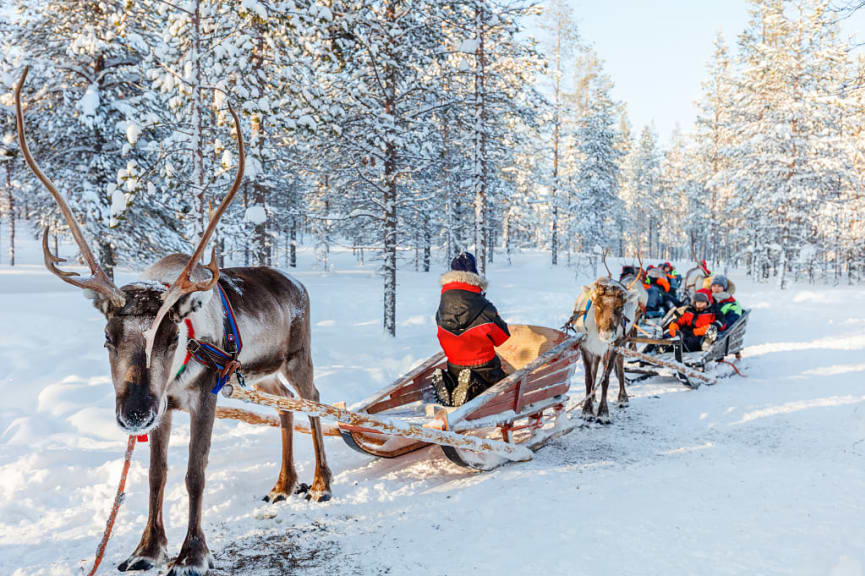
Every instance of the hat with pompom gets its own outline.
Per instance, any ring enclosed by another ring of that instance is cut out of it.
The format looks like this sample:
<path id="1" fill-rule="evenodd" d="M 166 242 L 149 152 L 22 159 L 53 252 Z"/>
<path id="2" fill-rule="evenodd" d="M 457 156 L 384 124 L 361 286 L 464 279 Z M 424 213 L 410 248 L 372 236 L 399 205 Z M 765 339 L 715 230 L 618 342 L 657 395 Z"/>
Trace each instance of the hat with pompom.
<path id="1" fill-rule="evenodd" d="M 470 252 L 462 252 L 451 261 L 450 269 L 456 271 L 464 271 L 478 274 L 475 257 Z"/>

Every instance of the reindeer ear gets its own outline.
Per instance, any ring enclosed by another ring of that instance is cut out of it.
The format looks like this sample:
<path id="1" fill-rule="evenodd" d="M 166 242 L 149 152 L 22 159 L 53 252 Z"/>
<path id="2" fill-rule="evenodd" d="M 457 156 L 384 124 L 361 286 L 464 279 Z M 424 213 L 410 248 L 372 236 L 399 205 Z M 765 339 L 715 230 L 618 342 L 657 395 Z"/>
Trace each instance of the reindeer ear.
<path id="1" fill-rule="evenodd" d="M 119 310 L 112 302 L 110 298 L 103 294 L 90 289 L 84 289 L 83 293 L 86 298 L 92 301 L 94 307 L 102 313 L 107 318 L 113 316 L 115 312 Z"/>
<path id="2" fill-rule="evenodd" d="M 207 304 L 213 295 L 212 289 L 207 291 L 195 292 L 187 294 L 180 298 L 176 304 L 171 309 L 169 314 L 173 322 L 178 323 L 185 319 L 190 314 L 197 311 Z"/>

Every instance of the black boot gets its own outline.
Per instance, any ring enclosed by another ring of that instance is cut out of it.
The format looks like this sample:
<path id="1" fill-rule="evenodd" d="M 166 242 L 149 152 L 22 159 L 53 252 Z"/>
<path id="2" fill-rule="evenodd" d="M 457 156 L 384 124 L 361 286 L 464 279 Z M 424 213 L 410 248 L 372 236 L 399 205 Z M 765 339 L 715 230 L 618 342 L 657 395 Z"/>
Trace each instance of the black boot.
<path id="1" fill-rule="evenodd" d="M 457 385 L 453 392 L 452 397 L 453 406 L 460 406 L 465 403 L 469 395 L 469 391 L 472 381 L 472 377 L 471 370 L 467 368 L 463 368 L 459 373 Z"/>
<path id="2" fill-rule="evenodd" d="M 438 403 L 444 406 L 451 406 L 451 394 L 445 382 L 443 370 L 439 369 L 433 370 L 432 378 L 432 382 L 434 393 Z"/>

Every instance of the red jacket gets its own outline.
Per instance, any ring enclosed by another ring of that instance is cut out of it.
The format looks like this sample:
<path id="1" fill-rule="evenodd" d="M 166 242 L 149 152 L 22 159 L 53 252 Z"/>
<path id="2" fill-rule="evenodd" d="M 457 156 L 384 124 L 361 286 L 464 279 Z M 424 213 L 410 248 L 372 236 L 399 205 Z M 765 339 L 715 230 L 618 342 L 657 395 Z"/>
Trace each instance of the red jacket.
<path id="1" fill-rule="evenodd" d="M 451 272 L 443 276 L 440 306 L 436 317 L 438 328 L 437 337 L 451 365 L 474 367 L 483 365 L 495 358 L 495 347 L 503 344 L 510 336 L 507 325 L 499 316 L 495 308 L 485 297 L 483 292 L 486 282 L 479 275 L 463 272 L 455 273 Z"/>
<path id="2" fill-rule="evenodd" d="M 713 307 L 711 305 L 699 313 L 694 306 L 689 306 L 683 315 L 669 326 L 670 335 L 674 336 L 680 329 L 686 334 L 690 333 L 696 336 L 704 336 L 710 325 L 715 322 L 715 316 Z"/>

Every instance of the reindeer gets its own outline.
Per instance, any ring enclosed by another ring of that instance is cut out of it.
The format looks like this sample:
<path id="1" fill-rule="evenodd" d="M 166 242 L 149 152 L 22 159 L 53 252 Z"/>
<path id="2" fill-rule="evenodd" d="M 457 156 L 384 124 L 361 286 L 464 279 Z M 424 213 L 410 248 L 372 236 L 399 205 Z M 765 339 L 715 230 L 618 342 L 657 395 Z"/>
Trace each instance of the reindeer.
<path id="1" fill-rule="evenodd" d="M 258 389 L 285 397 L 292 394 L 282 383 L 288 381 L 302 398 L 319 401 L 319 393 L 314 385 L 310 341 L 309 295 L 303 285 L 290 276 L 268 267 L 218 268 L 215 248 L 208 266 L 198 264 L 215 227 L 240 186 L 244 170 L 244 146 L 239 119 L 229 104 L 239 146 L 238 170 L 232 188 L 214 214 L 192 256 L 170 254 L 146 269 L 139 281 L 117 288 L 95 259 L 64 198 L 35 162 L 26 143 L 20 92 L 27 76 L 26 67 L 15 90 L 18 142 L 28 165 L 55 199 L 92 274 L 87 278 L 75 278 L 79 275 L 56 267 L 64 260 L 49 252 L 47 226 L 41 243 L 47 270 L 71 285 L 81 288 L 105 317 L 105 341 L 116 398 L 116 421 L 125 433 L 150 435 L 149 502 L 148 519 L 139 543 L 130 557 L 118 566 L 119 571 L 146 570 L 167 560 L 167 546 L 162 511 L 167 472 L 167 455 L 173 409 L 182 408 L 190 413 L 191 428 L 186 485 L 189 497 L 189 517 L 186 537 L 168 575 L 204 575 L 213 564 L 201 526 L 203 490 L 217 399 L 212 390 L 242 365 L 247 380 Z M 183 369 L 188 344 L 220 346 L 231 332 L 224 310 L 232 309 L 237 328 L 246 344 L 221 372 L 193 362 Z M 264 500 L 276 502 L 293 494 L 298 481 L 292 457 L 293 414 L 279 411 L 282 437 L 282 463 L 276 483 Z M 330 499 L 332 476 L 327 463 L 319 417 L 310 417 L 316 460 L 315 477 L 306 499 L 324 501 Z"/>
<path id="2" fill-rule="evenodd" d="M 573 313 L 565 325 L 565 329 L 580 329 L 587 335 L 581 343 L 587 397 L 583 403 L 582 417 L 587 420 L 595 420 L 594 403 L 594 388 L 601 359 L 605 360 L 601 380 L 602 391 L 597 413 L 597 421 L 604 424 L 610 423 L 607 395 L 611 371 L 615 366 L 619 383 L 618 403 L 622 408 L 628 404 L 623 359 L 613 349 L 633 328 L 637 320 L 640 291 L 634 290 L 641 276 L 643 266 L 632 282 L 627 286 L 620 282 L 612 279 L 612 275 L 606 263 L 606 251 L 604 251 L 603 261 L 608 273 L 607 277 L 600 277 L 589 286 L 584 287 L 577 299 Z"/>

